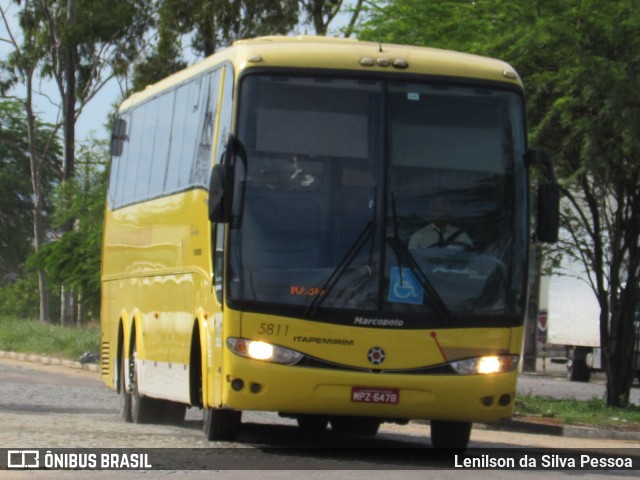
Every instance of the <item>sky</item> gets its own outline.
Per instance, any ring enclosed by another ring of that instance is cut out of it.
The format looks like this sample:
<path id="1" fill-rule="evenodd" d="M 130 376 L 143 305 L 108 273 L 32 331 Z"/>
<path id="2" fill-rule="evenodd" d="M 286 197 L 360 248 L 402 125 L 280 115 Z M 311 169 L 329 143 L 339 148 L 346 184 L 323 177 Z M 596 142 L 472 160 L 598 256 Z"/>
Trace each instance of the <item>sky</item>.
<path id="1" fill-rule="evenodd" d="M 110 134 L 105 127 L 108 116 L 113 108 L 113 104 L 121 100 L 122 93 L 119 83 L 115 79 L 108 82 L 85 107 L 76 124 L 76 139 L 78 143 L 93 136 L 99 139 L 109 138 Z M 59 102 L 59 96 L 56 85 L 51 81 L 42 81 L 35 87 L 39 92 L 35 99 L 36 112 L 41 120 L 51 123 L 55 123 L 59 120 L 60 108 L 54 102 Z M 10 21 L 12 29 L 15 35 L 19 30 L 15 16 L 18 8 L 12 0 L 0 0 L 0 5 Z M 0 21 L 0 61 L 5 59 L 12 49 L 3 39 L 9 38 L 4 22 Z M 336 32 L 341 27 L 347 25 L 349 15 L 341 14 L 331 24 L 330 32 Z M 192 55 L 188 39 L 184 44 L 183 53 L 187 61 L 192 64 L 200 60 Z M 21 98 L 25 96 L 23 87 L 11 90 L 10 95 Z"/>

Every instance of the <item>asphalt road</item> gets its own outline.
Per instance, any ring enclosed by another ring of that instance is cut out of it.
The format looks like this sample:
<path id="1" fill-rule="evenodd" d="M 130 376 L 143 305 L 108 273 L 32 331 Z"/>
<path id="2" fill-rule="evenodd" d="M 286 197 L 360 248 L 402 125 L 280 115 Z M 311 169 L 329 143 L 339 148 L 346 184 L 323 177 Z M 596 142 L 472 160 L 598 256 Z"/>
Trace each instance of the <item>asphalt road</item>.
<path id="1" fill-rule="evenodd" d="M 374 439 L 327 434 L 311 435 L 300 431 L 292 420 L 282 419 L 274 414 L 248 412 L 244 415 L 242 432 L 237 442 L 207 442 L 201 431 L 201 412 L 191 409 L 183 425 L 136 425 L 123 423 L 118 416 L 118 396 L 104 386 L 96 373 L 54 366 L 46 366 L 2 359 L 0 363 L 0 445 L 4 448 L 36 448 L 46 449 L 69 448 L 124 448 L 129 449 L 156 448 L 207 449 L 195 451 L 185 458 L 182 451 L 171 471 L 163 470 L 161 475 L 184 476 L 191 478 L 211 478 L 211 472 L 182 470 L 180 462 L 213 461 L 216 478 L 269 478 L 276 470 L 282 473 L 276 478 L 291 478 L 284 468 L 302 469 L 308 472 L 304 478 L 343 478 L 347 468 L 350 478 L 388 478 L 388 472 L 402 470 L 402 474 L 393 478 L 423 478 L 429 474 L 422 469 L 442 469 L 438 476 L 446 479 L 448 473 L 473 474 L 475 478 L 528 478 L 539 473 L 548 478 L 578 473 L 572 470 L 554 471 L 462 470 L 434 454 L 430 447 L 428 425 L 414 423 L 404 426 L 385 424 Z M 476 452 L 514 451 L 536 453 L 553 447 L 560 452 L 610 452 L 614 450 L 640 458 L 640 443 L 635 441 L 566 438 L 474 428 L 470 446 Z M 535 393 L 548 388 L 557 388 L 564 393 L 573 385 L 559 376 L 537 376 L 523 375 L 519 386 Z M 86 478 L 78 472 L 32 472 L 0 471 L 0 478 Z M 610 478 L 610 472 L 596 471 L 587 473 L 587 478 Z M 91 479 L 109 478 L 113 472 L 91 472 Z M 232 462 L 223 468 L 216 468 L 215 455 L 220 455 L 220 461 Z M 618 471 L 616 475 L 637 477 L 637 471 Z M 261 468 L 266 472 L 249 471 L 241 475 L 241 471 L 248 468 Z M 135 478 L 135 472 L 126 472 L 126 478 Z M 352 473 L 367 470 L 366 476 Z M 603 385 L 592 385 L 596 392 Z M 197 460 L 204 453 L 206 460 Z"/>
<path id="2" fill-rule="evenodd" d="M 566 367 L 562 365 L 539 361 L 536 372 L 532 374 L 520 374 L 518 381 L 518 392 L 522 394 L 529 394 L 554 398 L 561 398 L 583 400 L 590 400 L 594 398 L 605 399 L 606 387 L 606 376 L 602 373 L 594 373 L 590 382 L 571 382 L 566 379 Z M 636 379 L 632 388 L 630 398 L 631 403 L 640 406 L 640 385 Z"/>

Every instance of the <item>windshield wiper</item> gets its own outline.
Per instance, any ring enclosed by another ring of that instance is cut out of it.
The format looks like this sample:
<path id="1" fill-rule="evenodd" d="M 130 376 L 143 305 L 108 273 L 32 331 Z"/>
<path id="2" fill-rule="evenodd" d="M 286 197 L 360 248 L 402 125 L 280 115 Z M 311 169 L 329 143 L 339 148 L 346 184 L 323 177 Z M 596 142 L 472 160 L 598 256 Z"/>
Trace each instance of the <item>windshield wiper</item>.
<path id="1" fill-rule="evenodd" d="M 366 223 L 363 229 L 349 248 L 347 252 L 325 282 L 320 290 L 321 294 L 314 297 L 312 301 L 308 304 L 303 313 L 304 317 L 314 316 L 322 304 L 334 288 L 347 269 L 355 259 L 364 246 L 373 236 L 376 227 L 377 207 L 377 188 L 375 185 L 372 190 L 372 195 L 369 206 L 372 211 L 372 216 L 370 221 Z M 369 272 L 371 272 L 371 266 L 373 259 L 373 241 L 369 256 Z"/>
<path id="2" fill-rule="evenodd" d="M 346 254 L 341 260 L 320 289 L 321 294 L 315 296 L 305 309 L 303 314 L 305 317 L 314 316 L 324 301 L 329 295 L 344 273 L 354 260 L 367 241 L 372 237 L 375 229 L 375 222 L 369 221 L 365 226 L 361 232 L 352 244 Z"/>
<path id="3" fill-rule="evenodd" d="M 399 270 L 400 280 L 402 283 L 402 272 L 404 264 L 417 280 L 422 288 L 426 298 L 436 314 L 443 322 L 450 324 L 452 320 L 450 312 L 446 304 L 418 263 L 409 250 L 400 239 L 398 229 L 398 219 L 396 209 L 395 193 L 393 191 L 392 194 L 393 236 L 389 236 L 385 239 L 396 256 Z"/>

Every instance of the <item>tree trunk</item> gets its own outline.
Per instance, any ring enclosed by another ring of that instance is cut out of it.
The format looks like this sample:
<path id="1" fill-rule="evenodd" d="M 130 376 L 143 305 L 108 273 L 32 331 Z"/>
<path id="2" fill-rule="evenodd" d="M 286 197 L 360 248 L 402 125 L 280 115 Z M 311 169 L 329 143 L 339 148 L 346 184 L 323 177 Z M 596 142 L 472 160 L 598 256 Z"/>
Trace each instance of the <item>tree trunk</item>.
<path id="1" fill-rule="evenodd" d="M 203 43 L 202 47 L 204 58 L 214 54 L 217 48 L 216 17 L 214 10 L 214 4 L 205 4 L 205 12 L 203 12 L 203 20 L 199 29 L 203 38 Z"/>
<path id="2" fill-rule="evenodd" d="M 320 1 L 314 1 L 313 4 L 311 14 L 312 12 L 312 19 L 316 35 L 322 36 L 326 35 L 327 28 L 327 24 L 325 22 L 322 9 L 324 2 Z"/>
<path id="3" fill-rule="evenodd" d="M 61 296 L 60 300 L 61 304 L 60 321 L 61 325 L 66 325 L 71 326 L 74 322 L 74 313 L 75 309 L 74 304 L 74 294 L 73 290 L 63 285 L 61 288 Z"/>
<path id="4" fill-rule="evenodd" d="M 634 316 L 636 303 L 634 294 L 627 295 L 629 289 L 625 289 L 621 295 L 619 307 L 613 310 L 610 325 L 610 332 L 607 344 L 603 346 L 607 379 L 606 405 L 613 407 L 625 407 L 629 405 L 630 393 L 634 377 L 634 351 L 635 339 Z"/>
<path id="5" fill-rule="evenodd" d="M 42 323 L 49 323 L 51 320 L 50 303 L 50 299 L 48 291 L 48 284 L 45 270 L 38 269 L 38 280 L 40 301 L 39 312 L 39 321 Z"/>
<path id="6" fill-rule="evenodd" d="M 76 22 L 76 9 L 75 0 L 67 0 L 67 25 L 72 33 L 65 46 L 64 85 L 64 91 L 62 92 L 63 108 L 63 132 L 64 140 L 63 175 L 63 181 L 73 178 L 75 166 L 75 113 L 76 91 L 76 47 L 73 32 L 73 27 Z"/>
<path id="7" fill-rule="evenodd" d="M 354 8 L 349 22 L 344 32 L 344 37 L 349 38 L 353 33 L 354 29 L 363 7 L 364 0 L 358 0 Z"/>
<path id="8" fill-rule="evenodd" d="M 73 178 L 75 173 L 75 113 L 76 91 L 76 48 L 72 34 L 65 47 L 64 88 L 61 92 L 63 103 L 63 164 L 62 181 L 64 182 Z M 73 300 L 71 290 L 63 286 L 61 293 L 61 315 L 60 322 L 64 325 L 73 323 Z M 67 0 L 67 25 L 72 33 L 76 18 L 76 0 Z M 65 232 L 73 229 L 74 219 L 70 219 L 64 227 Z"/>
<path id="9" fill-rule="evenodd" d="M 76 318 L 75 318 L 77 326 L 80 327 L 87 321 L 87 311 L 85 303 L 81 292 L 79 292 L 76 297 Z"/>
<path id="10" fill-rule="evenodd" d="M 26 87 L 27 93 L 25 101 L 25 108 L 27 116 L 27 127 L 32 187 L 33 191 L 33 220 L 34 242 L 35 252 L 39 251 L 43 246 L 45 239 L 45 232 L 43 223 L 42 212 L 43 208 L 42 197 L 41 161 L 38 155 L 37 148 L 37 138 L 36 121 L 33 109 L 32 85 L 31 80 L 33 71 L 24 77 L 27 78 Z M 40 299 L 39 318 L 40 322 L 50 322 L 50 305 L 46 274 L 44 270 L 38 269 L 38 282 Z"/>

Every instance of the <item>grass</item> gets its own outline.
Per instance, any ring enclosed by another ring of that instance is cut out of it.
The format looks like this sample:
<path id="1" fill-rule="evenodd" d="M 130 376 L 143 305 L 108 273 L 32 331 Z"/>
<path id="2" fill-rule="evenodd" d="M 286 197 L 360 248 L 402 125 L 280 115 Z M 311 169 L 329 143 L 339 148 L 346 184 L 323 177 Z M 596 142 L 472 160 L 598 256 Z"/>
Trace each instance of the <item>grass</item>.
<path id="1" fill-rule="evenodd" d="M 621 429 L 631 429 L 640 430 L 640 407 L 631 405 L 626 408 L 614 408 L 606 406 L 604 400 L 595 397 L 590 400 L 582 401 L 571 399 L 558 399 L 525 395 L 516 395 L 516 416 L 538 417 L 564 424 L 600 426 Z"/>
<path id="2" fill-rule="evenodd" d="M 51 356 L 64 359 L 77 360 L 84 352 L 99 352 L 99 346 L 100 330 L 98 326 L 76 327 L 66 327 L 57 325 L 43 324 L 35 321 L 21 320 L 10 318 L 0 318 L 0 350 Z"/>

